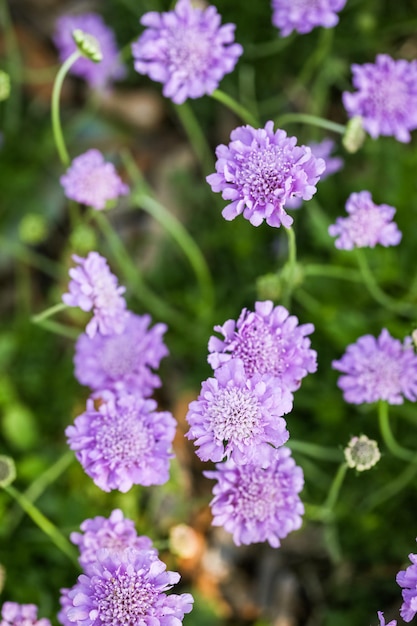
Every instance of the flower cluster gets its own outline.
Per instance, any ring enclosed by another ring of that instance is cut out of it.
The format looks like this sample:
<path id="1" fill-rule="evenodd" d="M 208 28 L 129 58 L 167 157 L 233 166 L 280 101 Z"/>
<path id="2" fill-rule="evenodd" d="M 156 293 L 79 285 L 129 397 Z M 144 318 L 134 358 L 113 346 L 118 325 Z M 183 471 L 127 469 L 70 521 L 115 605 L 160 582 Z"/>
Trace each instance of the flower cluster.
<path id="1" fill-rule="evenodd" d="M 187 98 L 199 98 L 206 94 L 211 94 L 218 86 L 224 75 L 233 71 L 237 61 L 243 50 L 240 44 L 234 43 L 235 24 L 220 25 L 220 17 L 213 5 L 204 9 L 193 7 L 190 0 L 178 0 L 174 10 L 165 13 L 149 12 L 142 16 L 141 23 L 147 28 L 132 46 L 135 70 L 139 73 L 147 75 L 153 80 L 164 84 L 163 95 L 177 104 L 182 104 Z"/>
<path id="2" fill-rule="evenodd" d="M 5 602 L 2 607 L 1 613 L 0 626 L 51 626 L 49 619 L 43 618 L 38 619 L 37 615 L 38 609 L 36 605 L 30 604 L 20 604 L 13 602 Z"/>
<path id="3" fill-rule="evenodd" d="M 411 563 L 404 571 L 400 571 L 397 575 L 396 580 L 399 586 L 403 589 L 402 591 L 403 603 L 400 610 L 400 615 L 405 622 L 409 622 L 413 619 L 417 612 L 417 555 L 412 553 L 408 555 Z"/>
<path id="4" fill-rule="evenodd" d="M 294 30 L 301 34 L 309 33 L 312 29 L 318 26 L 322 26 L 326 28 L 332 28 L 338 23 L 339 19 L 337 13 L 343 9 L 347 0 L 316 0 L 312 3 L 311 0 L 272 0 L 272 7 L 273 11 L 272 22 L 280 31 L 281 37 L 286 37 Z"/>

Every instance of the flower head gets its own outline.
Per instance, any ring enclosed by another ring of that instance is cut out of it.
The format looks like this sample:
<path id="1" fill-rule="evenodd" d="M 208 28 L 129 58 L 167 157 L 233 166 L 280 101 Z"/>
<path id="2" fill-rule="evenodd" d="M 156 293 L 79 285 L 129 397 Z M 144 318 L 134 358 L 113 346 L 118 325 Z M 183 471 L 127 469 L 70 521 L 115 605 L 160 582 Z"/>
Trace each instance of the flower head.
<path id="1" fill-rule="evenodd" d="M 233 534 L 233 540 L 238 545 L 268 541 L 272 547 L 280 547 L 280 540 L 301 526 L 304 507 L 298 495 L 303 488 L 304 480 L 302 469 L 296 465 L 288 448 L 282 447 L 275 451 L 275 461 L 265 469 L 256 464 L 236 465 L 232 459 L 216 466 L 216 471 L 203 472 L 209 478 L 218 480 L 213 489 L 214 498 L 211 503 L 214 526 L 223 526 L 225 530 Z"/>
<path id="2" fill-rule="evenodd" d="M 20 604 L 13 602 L 5 602 L 2 607 L 1 613 L 0 626 L 51 626 L 50 621 L 45 618 L 37 618 L 38 607 L 33 604 Z"/>
<path id="3" fill-rule="evenodd" d="M 335 242 L 335 246 L 340 249 L 350 250 L 356 247 L 374 247 L 378 243 L 384 246 L 398 245 L 401 240 L 402 235 L 397 226 L 392 220 L 397 210 L 393 207 L 385 204 L 379 205 L 374 204 L 369 190 L 356 193 L 352 193 L 349 197 L 346 204 L 346 211 L 350 215 L 346 218 L 342 217 L 337 218 L 336 223 L 331 225 L 328 230 L 330 235 L 338 237 Z"/>
<path id="4" fill-rule="evenodd" d="M 332 362 L 332 367 L 345 374 L 338 379 L 338 385 L 343 391 L 343 395 L 346 402 L 355 404 L 370 403 L 380 400 L 384 400 L 391 404 L 403 404 L 404 397 L 412 401 L 417 400 L 417 356 L 414 351 L 411 338 L 407 336 L 403 343 L 392 337 L 384 328 L 378 338 L 368 335 L 360 337 L 356 343 L 349 345 L 341 359 Z"/>
<path id="5" fill-rule="evenodd" d="M 129 193 L 129 187 L 123 183 L 117 173 L 113 164 L 105 161 L 101 152 L 95 149 L 90 149 L 85 153 L 75 158 L 67 171 L 60 179 L 61 184 L 64 189 L 66 197 L 99 210 L 104 209 L 108 200 L 112 200 Z"/>
<path id="6" fill-rule="evenodd" d="M 338 23 L 339 19 L 337 13 L 342 10 L 347 0 L 272 0 L 272 6 L 273 12 L 272 21 L 273 25 L 280 29 L 280 35 L 285 38 L 294 30 L 301 34 L 306 34 L 318 26 L 322 26 L 326 28 L 332 28 Z"/>
<path id="7" fill-rule="evenodd" d="M 142 16 L 141 23 L 147 28 L 132 46 L 135 68 L 138 73 L 147 75 L 153 80 L 164 84 L 163 95 L 171 99 L 177 104 L 181 104 L 188 98 L 199 98 L 206 94 L 211 94 L 218 86 L 224 75 L 234 70 L 237 60 L 244 50 L 234 40 L 235 24 L 221 25 L 220 16 L 214 6 L 209 6 L 205 9 L 194 8 L 189 0 L 178 0 L 174 10 L 165 13 L 149 12 Z"/>
<path id="8" fill-rule="evenodd" d="M 117 285 L 117 279 L 110 271 L 106 259 L 96 252 L 90 252 L 85 259 L 74 254 L 73 259 L 78 263 L 78 267 L 70 269 L 69 274 L 72 279 L 69 284 L 69 293 L 63 294 L 62 299 L 65 304 L 81 308 L 84 311 L 93 311 L 93 316 L 86 328 L 86 332 L 89 337 L 94 337 L 98 332 L 104 335 L 119 334 L 123 332 L 127 320 L 126 303 L 122 295 L 126 288 Z"/>
<path id="9" fill-rule="evenodd" d="M 137 392 L 144 397 L 151 395 L 156 387 L 161 385 L 160 379 L 151 369 L 159 368 L 160 360 L 169 353 L 162 338 L 167 328 L 165 324 L 159 323 L 149 329 L 151 317 L 145 314 L 141 316 L 128 312 L 124 331 L 120 335 L 105 336 L 97 334 L 92 339 L 86 334 L 81 334 L 76 343 L 74 360 L 75 368 L 75 375 L 78 381 L 94 390 L 108 389 L 120 392 L 124 390 L 131 393 Z"/>
<path id="10" fill-rule="evenodd" d="M 86 472 L 103 491 L 115 489 L 125 493 L 135 484 L 146 486 L 166 483 L 169 478 L 169 462 L 172 457 L 171 448 L 175 432 L 176 423 L 170 412 L 155 412 L 156 401 L 128 394 L 118 397 L 110 392 L 102 392 L 100 396 L 103 402 L 97 410 L 91 397 L 87 402 L 87 410 L 75 419 L 74 425 L 67 427 L 66 432 L 70 448 L 75 451 L 77 458 Z"/>
<path id="11" fill-rule="evenodd" d="M 76 532 L 72 532 L 70 536 L 71 542 L 79 547 L 80 554 L 79 561 L 82 567 L 86 568 L 97 560 L 97 555 L 100 550 L 106 550 L 109 552 L 122 552 L 127 548 L 133 548 L 136 550 L 142 550 L 153 551 L 156 556 L 157 554 L 156 550 L 152 547 L 152 541 L 146 536 L 138 536 L 133 521 L 124 517 L 123 512 L 119 509 L 114 509 L 109 518 L 100 516 L 90 519 L 86 519 L 80 526 L 82 533 Z"/>
<path id="12" fill-rule="evenodd" d="M 78 581 L 71 590 L 62 590 L 60 621 L 66 626 L 73 624 L 77 626 L 104 626 L 108 624 L 115 626 L 137 625 L 150 626 L 181 626 L 184 615 L 192 610 L 193 599 L 190 594 L 166 594 L 180 578 L 179 573 L 167 571 L 165 564 L 156 557 L 152 551 L 128 549 L 123 552 L 99 553 L 98 558 L 89 568 L 88 573 L 79 576 Z"/>
<path id="13" fill-rule="evenodd" d="M 403 589 L 402 591 L 403 603 L 400 610 L 400 615 L 405 622 L 409 622 L 413 619 L 417 612 L 417 555 L 412 553 L 408 555 L 411 563 L 404 571 L 400 571 L 397 575 L 396 580 L 399 586 Z"/>
<path id="14" fill-rule="evenodd" d="M 370 469 L 380 460 L 381 456 L 377 442 L 368 438 L 365 434 L 364 435 L 352 437 L 344 451 L 345 458 L 347 463 L 350 468 L 353 468 L 360 472 Z"/>
<path id="15" fill-rule="evenodd" d="M 125 74 L 125 68 L 119 59 L 117 45 L 113 32 L 105 23 L 100 15 L 95 13 L 85 13 L 77 15 L 63 15 L 57 20 L 55 29 L 54 42 L 59 52 L 61 62 L 63 62 L 76 50 L 77 46 L 73 37 L 73 32 L 78 29 L 97 40 L 103 57 L 101 61 L 97 63 L 87 58 L 83 57 L 77 60 L 70 69 L 71 73 L 86 80 L 93 89 L 104 89 L 110 82 L 123 78 Z"/>
<path id="16" fill-rule="evenodd" d="M 397 626 L 397 620 L 392 620 L 386 624 L 385 622 L 385 618 L 384 617 L 383 612 L 379 611 L 377 613 L 380 624 L 380 626 Z"/>
<path id="17" fill-rule="evenodd" d="M 188 438 L 193 439 L 198 447 L 197 454 L 203 461 L 221 461 L 224 457 L 231 458 L 238 464 L 254 461 L 263 466 L 268 465 L 276 447 L 283 445 L 289 438 L 285 420 L 281 416 L 292 409 L 292 394 L 273 384 L 273 378 L 267 375 L 263 376 L 256 374 L 248 380 L 242 360 L 233 359 L 215 371 L 215 378 L 210 378 L 204 382 L 198 400 L 190 403 L 189 410 L 186 418 L 190 426 Z"/>
<path id="18" fill-rule="evenodd" d="M 219 145 L 216 150 L 216 173 L 209 175 L 207 181 L 214 192 L 221 192 L 223 199 L 231 201 L 221 213 L 226 220 L 233 220 L 236 216 L 241 214 L 255 226 L 259 225 L 265 220 L 271 226 L 278 227 L 282 225 L 288 228 L 294 220 L 284 211 L 285 204 L 290 198 L 297 197 L 307 200 L 311 199 L 316 191 L 316 184 L 325 169 L 325 160 L 316 158 L 309 147 L 296 145 L 297 137 L 287 137 L 286 131 L 273 129 L 273 121 L 268 121 L 263 129 L 255 129 L 249 125 L 239 127 L 232 131 L 230 145 Z"/>
<path id="19" fill-rule="evenodd" d="M 274 307 L 273 302 L 268 301 L 256 302 L 254 312 L 243 309 L 237 322 L 228 319 L 223 326 L 215 326 L 214 330 L 223 335 L 224 340 L 212 335 L 209 341 L 208 348 L 210 353 L 208 360 L 214 370 L 231 359 L 242 359 L 247 377 L 251 377 L 255 374 L 268 374 L 274 376 L 282 390 L 295 391 L 300 387 L 301 381 L 307 374 L 315 372 L 317 368 L 317 353 L 310 348 L 310 341 L 308 337 L 314 330 L 313 324 L 298 325 L 297 317 L 291 316 L 286 308 L 281 305 Z"/>
<path id="20" fill-rule="evenodd" d="M 352 64 L 353 86 L 358 90 L 353 93 L 343 92 L 343 102 L 349 117 L 361 116 L 363 128 L 375 139 L 381 135 L 394 136 L 399 142 L 410 142 L 410 131 L 417 128 L 417 61 L 395 60 L 385 53 L 376 56 L 375 64 L 367 63 L 363 65 Z"/>

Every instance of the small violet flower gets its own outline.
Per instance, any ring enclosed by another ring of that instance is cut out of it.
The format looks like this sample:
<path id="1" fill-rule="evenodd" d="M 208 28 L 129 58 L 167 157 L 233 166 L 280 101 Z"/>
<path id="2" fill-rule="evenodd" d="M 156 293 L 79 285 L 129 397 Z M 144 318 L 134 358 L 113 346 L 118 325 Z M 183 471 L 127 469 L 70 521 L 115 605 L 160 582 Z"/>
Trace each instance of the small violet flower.
<path id="1" fill-rule="evenodd" d="M 417 129 L 417 61 L 395 60 L 385 54 L 378 54 L 374 64 L 352 65 L 353 81 L 353 86 L 358 90 L 354 93 L 344 92 L 342 98 L 349 117 L 361 116 L 363 128 L 375 139 L 381 135 L 394 136 L 399 142 L 410 142 L 410 131 Z"/>
<path id="2" fill-rule="evenodd" d="M 54 42 L 59 52 L 61 64 L 77 49 L 73 37 L 73 31 L 79 29 L 97 40 L 103 57 L 98 64 L 84 57 L 77 60 L 70 69 L 71 73 L 86 80 L 92 88 L 99 89 L 106 88 L 111 82 L 123 78 L 126 72 L 124 66 L 119 59 L 117 46 L 113 31 L 106 25 L 102 17 L 95 13 L 86 13 L 77 15 L 63 15 L 57 20 L 55 29 Z"/>
<path id="3" fill-rule="evenodd" d="M 93 480 L 98 487 L 107 492 L 115 489 L 125 493 L 135 484 L 146 486 L 166 483 L 169 478 L 169 462 L 173 456 L 171 449 L 176 427 L 175 418 L 168 412 L 156 412 L 156 401 L 129 394 L 118 397 L 110 392 L 105 391 L 87 400 L 87 410 L 75 419 L 74 425 L 67 427 L 66 434 L 70 448 L 75 451 L 76 456 L 86 472 Z M 103 402 L 95 409 L 94 398 Z"/>
<path id="4" fill-rule="evenodd" d="M 402 591 L 403 603 L 400 609 L 400 615 L 405 622 L 409 622 L 413 619 L 417 612 L 417 555 L 412 553 L 408 555 L 411 563 L 404 571 L 400 571 L 397 575 L 396 580 L 399 586 L 402 587 Z"/>
<path id="5" fill-rule="evenodd" d="M 301 34 L 306 34 L 318 26 L 322 26 L 326 28 L 332 28 L 338 23 L 339 19 L 337 13 L 343 9 L 346 3 L 346 0 L 305 0 L 272 0 L 272 7 L 273 11 L 272 22 L 280 31 L 281 37 L 286 37 L 294 30 Z"/>
<path id="6" fill-rule="evenodd" d="M 332 367 L 345 374 L 338 379 L 338 387 L 343 390 L 343 396 L 346 402 L 354 404 L 370 403 L 382 400 L 394 405 L 403 403 L 404 397 L 412 401 L 417 400 L 417 355 L 414 350 L 411 338 L 407 336 L 403 343 L 391 336 L 384 328 L 378 338 L 368 335 L 360 337 L 356 343 L 349 345 L 341 359 L 332 362 Z"/>
<path id="7" fill-rule="evenodd" d="M 291 198 L 299 198 L 309 201 L 317 190 L 315 186 L 325 169 L 325 160 L 315 157 L 308 146 L 296 146 L 296 137 L 288 137 L 285 131 L 279 129 L 274 132 L 273 121 L 268 121 L 264 128 L 256 129 L 248 125 L 239 127 L 232 131 L 230 145 L 219 145 L 216 150 L 216 173 L 209 175 L 207 181 L 214 192 L 221 192 L 223 199 L 231 201 L 222 212 L 224 219 L 231 220 L 241 214 L 255 226 L 259 226 L 264 220 L 272 227 L 291 226 L 293 220 L 284 209 L 286 202 Z"/>
<path id="8" fill-rule="evenodd" d="M 94 208 L 100 210 L 104 209 L 108 200 L 113 200 L 121 196 L 129 193 L 129 188 L 119 177 L 113 164 L 105 161 L 101 152 L 95 149 L 91 149 L 74 159 L 66 173 L 60 178 L 60 182 L 64 189 L 66 197 L 80 203 Z"/>
<path id="9" fill-rule="evenodd" d="M 387 623 L 386 624 L 385 619 L 383 613 L 384 612 L 378 611 L 377 613 L 380 624 L 380 626 L 397 626 L 397 620 L 394 619 Z"/>
<path id="10" fill-rule="evenodd" d="M 255 462 L 262 466 L 266 466 L 271 462 L 276 447 L 283 445 L 289 438 L 285 420 L 281 416 L 292 409 L 292 394 L 273 385 L 270 376 L 256 374 L 248 380 L 242 360 L 233 359 L 215 371 L 215 378 L 210 378 L 202 383 L 201 393 L 198 400 L 190 403 L 187 419 L 190 429 L 187 435 L 189 439 L 193 439 L 198 447 L 197 454 L 202 461 L 222 461 L 225 457 L 234 459 L 236 464 Z"/>
<path id="11" fill-rule="evenodd" d="M 349 250 L 354 248 L 367 247 L 374 248 L 378 243 L 386 247 L 400 244 L 402 235 L 397 226 L 392 220 L 397 210 L 393 207 L 385 204 L 379 205 L 374 204 L 370 191 L 363 191 L 358 193 L 352 193 L 349 197 L 346 204 L 346 210 L 349 216 L 337 218 L 336 223 L 331 225 L 328 230 L 329 234 L 334 237 L 338 237 L 335 242 L 335 248 Z"/>
<path id="12" fill-rule="evenodd" d="M 298 494 L 303 489 L 304 481 L 302 469 L 295 464 L 289 449 L 284 446 L 275 451 L 275 461 L 265 469 L 256 464 L 236 465 L 232 459 L 216 465 L 216 471 L 205 471 L 205 476 L 218 481 L 213 490 L 214 497 L 211 503 L 214 526 L 223 526 L 226 531 L 232 534 L 236 545 L 256 543 L 266 541 L 274 548 L 280 547 L 280 540 L 301 526 L 304 507 Z"/>
<path id="13" fill-rule="evenodd" d="M 159 323 L 150 328 L 151 317 L 147 314 L 139 316 L 127 311 L 125 328 L 121 334 L 108 336 L 97 334 L 92 338 L 85 334 L 81 334 L 76 343 L 74 360 L 75 368 L 75 375 L 78 381 L 94 390 L 107 389 L 121 393 L 125 391 L 138 394 L 144 397 L 150 396 L 155 388 L 160 387 L 161 383 L 160 378 L 151 370 L 158 368 L 162 358 L 169 354 L 162 338 L 167 329 L 165 324 Z"/>
<path id="14" fill-rule="evenodd" d="M 188 98 L 199 98 L 206 94 L 211 94 L 218 86 L 224 75 L 232 72 L 243 50 L 240 44 L 234 43 L 235 24 L 221 25 L 221 19 L 214 5 L 204 9 L 193 7 L 190 0 L 178 0 L 174 10 L 165 13 L 149 12 L 142 16 L 141 23 L 147 28 L 132 46 L 135 70 L 139 73 L 147 75 L 153 80 L 164 84 L 163 95 L 177 104 L 181 104 Z"/>
<path id="15" fill-rule="evenodd" d="M 215 369 L 232 359 L 242 359 L 247 377 L 268 374 L 274 377 L 275 383 L 284 391 L 293 392 L 300 387 L 302 379 L 309 373 L 314 373 L 317 368 L 317 352 L 311 349 L 309 335 L 315 330 L 312 323 L 300 325 L 296 316 L 291 316 L 286 308 L 280 305 L 274 307 L 272 300 L 267 300 L 262 302 L 256 302 L 254 312 L 243 309 L 238 320 L 228 320 L 221 326 L 215 326 L 214 330 L 223 335 L 223 340 L 213 335 L 209 341 L 208 348 L 210 353 L 208 359 L 211 366 Z"/>
<path id="16" fill-rule="evenodd" d="M 190 594 L 166 594 L 180 579 L 179 573 L 166 571 L 166 565 L 155 556 L 154 551 L 128 549 L 123 552 L 99 552 L 97 560 L 89 566 L 88 572 L 79 576 L 78 581 L 73 588 L 61 590 L 61 601 L 62 609 L 58 617 L 64 626 L 103 626 L 108 623 L 114 626 L 138 625 L 157 626 L 181 626 L 184 615 L 192 610 L 193 599 Z"/>
<path id="17" fill-rule="evenodd" d="M 62 300 L 66 305 L 80 308 L 84 311 L 93 311 L 93 316 L 86 328 L 86 334 L 92 338 L 98 332 L 104 335 L 120 334 L 124 331 L 127 320 L 126 303 L 122 295 L 125 291 L 124 287 L 118 286 L 117 279 L 110 271 L 106 259 L 96 252 L 90 252 L 85 259 L 73 254 L 73 259 L 78 263 L 78 267 L 69 270 L 70 280 L 67 293 L 63 294 Z"/>
<path id="18" fill-rule="evenodd" d="M 48 618 L 37 618 L 38 607 L 33 604 L 20 604 L 13 602 L 4 602 L 1 612 L 0 626 L 52 626 Z"/>

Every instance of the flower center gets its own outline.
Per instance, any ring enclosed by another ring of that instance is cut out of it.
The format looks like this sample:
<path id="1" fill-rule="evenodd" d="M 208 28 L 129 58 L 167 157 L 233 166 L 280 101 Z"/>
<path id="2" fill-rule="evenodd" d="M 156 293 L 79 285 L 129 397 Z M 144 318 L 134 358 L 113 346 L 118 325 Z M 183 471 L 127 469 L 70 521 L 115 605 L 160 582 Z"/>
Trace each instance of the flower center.
<path id="1" fill-rule="evenodd" d="M 137 414 L 130 414 L 126 414 L 109 416 L 105 415 L 99 417 L 96 438 L 96 445 L 102 457 L 108 461 L 112 467 L 119 463 L 127 464 L 136 462 L 148 451 L 150 443 L 148 432 L 141 419 Z"/>
<path id="2" fill-rule="evenodd" d="M 102 348 L 100 356 L 101 365 L 108 377 L 114 380 L 118 380 L 122 379 L 128 374 L 133 373 L 137 360 L 137 356 L 135 348 L 130 337 L 123 335 L 115 336 L 111 336 L 107 339 Z"/>
<path id="3" fill-rule="evenodd" d="M 400 392 L 402 388 L 401 383 L 401 369 L 400 365 L 396 360 L 390 359 L 387 354 L 380 352 L 373 355 L 371 361 L 367 363 L 366 370 L 359 375 L 359 382 L 366 389 L 371 390 L 372 397 L 387 398 Z"/>
<path id="4" fill-rule="evenodd" d="M 384 227 L 386 221 L 377 206 L 368 206 L 359 208 L 347 218 L 347 221 L 346 225 L 349 236 L 356 246 L 363 247 L 370 244 L 375 245 L 382 228 Z"/>
<path id="5" fill-rule="evenodd" d="M 142 577 L 136 573 L 131 574 L 119 574 L 113 575 L 109 580 L 100 580 L 97 584 L 96 593 L 99 622 L 111 626 L 135 626 L 142 622 L 140 618 L 153 613 L 152 607 L 157 596 L 157 592 L 151 584 L 143 581 Z"/>
<path id="6" fill-rule="evenodd" d="M 278 376 L 284 372 L 288 365 L 285 361 L 286 351 L 283 340 L 274 334 L 269 326 L 259 316 L 253 316 L 251 322 L 243 325 L 236 335 L 229 348 L 232 353 L 234 358 L 239 358 L 243 361 L 246 373 L 250 377 L 256 373 L 261 374 L 271 374 Z"/>
<path id="7" fill-rule="evenodd" d="M 244 196 L 256 204 L 264 205 L 269 203 L 276 204 L 278 198 L 284 195 L 285 191 L 283 181 L 288 179 L 290 171 L 290 163 L 287 156 L 279 146 L 269 146 L 264 148 L 258 147 L 249 153 L 238 155 L 235 157 L 240 161 L 239 170 L 237 174 L 237 184 L 240 186 Z"/>
<path id="8" fill-rule="evenodd" d="M 378 79 L 377 76 L 370 92 L 369 111 L 365 110 L 366 114 L 375 115 L 375 110 L 379 116 L 391 115 L 406 115 L 409 111 L 409 95 L 407 91 L 407 86 L 402 79 L 391 75 L 388 81 L 385 74 Z"/>
<path id="9" fill-rule="evenodd" d="M 268 473 L 258 468 L 255 468 L 250 474 L 242 472 L 240 477 L 238 491 L 235 506 L 237 510 L 237 515 L 246 520 L 264 521 L 273 515 L 274 511 L 279 507 L 283 499 L 279 485 L 272 482 Z"/>
<path id="10" fill-rule="evenodd" d="M 259 422 L 259 415 L 260 407 L 259 402 L 255 395 L 250 390 L 235 388 L 220 389 L 215 397 L 214 402 L 209 406 L 208 413 L 212 430 L 216 439 L 220 441 L 243 441 L 251 437 L 260 429 Z"/>
<path id="11" fill-rule="evenodd" d="M 187 78 L 194 74 L 202 74 L 207 64 L 207 60 L 210 54 L 211 44 L 204 32 L 191 29 L 180 28 L 174 32 L 170 33 L 170 37 L 167 46 L 167 54 L 171 72 L 175 72 L 178 77 Z"/>

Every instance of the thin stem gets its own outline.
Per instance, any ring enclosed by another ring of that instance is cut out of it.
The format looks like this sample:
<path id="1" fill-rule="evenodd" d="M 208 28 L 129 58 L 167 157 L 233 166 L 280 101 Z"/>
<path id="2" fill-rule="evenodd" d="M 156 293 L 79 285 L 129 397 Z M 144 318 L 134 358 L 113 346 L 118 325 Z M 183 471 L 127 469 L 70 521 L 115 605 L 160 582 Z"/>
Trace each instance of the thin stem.
<path id="1" fill-rule="evenodd" d="M 0 235 L 0 245 L 1 249 L 6 251 L 20 261 L 32 266 L 57 280 L 62 277 L 62 272 L 60 266 L 56 263 L 48 258 L 34 251 L 30 248 L 16 241 L 12 240 Z"/>
<path id="2" fill-rule="evenodd" d="M 259 59 L 274 55 L 280 53 L 284 49 L 291 43 L 293 42 L 295 38 L 294 34 L 290 35 L 290 36 L 283 38 L 278 37 L 271 41 L 254 44 L 245 47 L 245 58 L 252 60 Z"/>
<path id="3" fill-rule="evenodd" d="M 327 497 L 322 507 L 327 511 L 327 514 L 330 514 L 333 510 L 336 504 L 340 491 L 342 485 L 345 477 L 348 466 L 346 462 L 342 462 L 339 467 L 335 475 Z"/>
<path id="4" fill-rule="evenodd" d="M 60 302 L 53 306 L 36 315 L 32 316 L 31 321 L 34 323 L 39 323 L 54 315 L 59 312 L 68 308 L 68 305 L 63 302 Z"/>
<path id="5" fill-rule="evenodd" d="M 233 98 L 229 95 L 225 93 L 220 90 L 216 89 L 210 96 L 223 104 L 232 111 L 246 123 L 254 127 L 254 128 L 258 128 L 260 124 L 258 120 L 249 110 L 244 107 Z"/>
<path id="6" fill-rule="evenodd" d="M 25 512 L 33 521 L 51 540 L 72 562 L 78 569 L 79 565 L 75 550 L 73 548 L 70 543 L 57 527 L 47 518 L 43 514 L 35 505 L 26 498 L 26 496 L 18 491 L 10 485 L 3 488 L 5 492 L 17 502 Z"/>
<path id="7" fill-rule="evenodd" d="M 60 336 L 68 338 L 72 340 L 76 340 L 81 332 L 76 329 L 54 321 L 48 320 L 43 320 L 37 323 L 42 328 Z"/>
<path id="8" fill-rule="evenodd" d="M 208 143 L 200 124 L 188 102 L 185 102 L 180 105 L 174 105 L 176 112 L 187 135 L 204 172 L 208 174 L 214 171 L 214 164 L 213 153 Z"/>
<path id="9" fill-rule="evenodd" d="M 417 457 L 414 462 L 410 463 L 402 473 L 398 475 L 395 479 L 391 481 L 378 490 L 372 493 L 364 502 L 361 508 L 368 512 L 388 500 L 389 500 L 399 493 L 414 479 L 417 472 Z"/>
<path id="10" fill-rule="evenodd" d="M 290 303 L 291 299 L 291 295 L 294 288 L 294 279 L 296 267 L 296 260 L 297 256 L 296 243 L 294 228 L 290 227 L 285 229 L 288 237 L 288 261 L 286 265 L 286 287 L 282 298 L 284 306 L 288 307 Z"/>
<path id="11" fill-rule="evenodd" d="M 64 166 L 68 166 L 70 162 L 70 158 L 68 153 L 66 147 L 61 125 L 60 116 L 60 95 L 63 82 L 67 73 L 73 64 L 80 58 L 81 54 L 77 49 L 68 57 L 59 70 L 56 76 L 53 88 L 51 106 L 51 110 L 52 128 L 56 146 L 61 161 Z"/>
<path id="12" fill-rule="evenodd" d="M 323 446 L 308 442 L 300 441 L 291 438 L 286 445 L 292 450 L 299 453 L 319 460 L 336 462 L 340 462 L 343 457 L 341 451 L 335 448 Z"/>
<path id="13" fill-rule="evenodd" d="M 288 113 L 278 117 L 275 121 L 276 126 L 281 127 L 287 124 L 292 123 L 308 124 L 309 125 L 315 126 L 344 135 L 346 128 L 345 126 L 313 115 L 301 113 Z"/>
<path id="14" fill-rule="evenodd" d="M 412 451 L 402 447 L 396 440 L 392 432 L 389 420 L 388 402 L 381 400 L 378 403 L 378 414 L 380 430 L 385 444 L 391 453 L 398 458 L 408 461 L 417 461 L 417 451 Z"/>
<path id="15" fill-rule="evenodd" d="M 356 282 L 362 282 L 362 278 L 360 273 L 357 270 L 353 269 L 330 265 L 308 264 L 303 267 L 303 272 L 304 276 L 312 276 L 325 277 Z"/>

